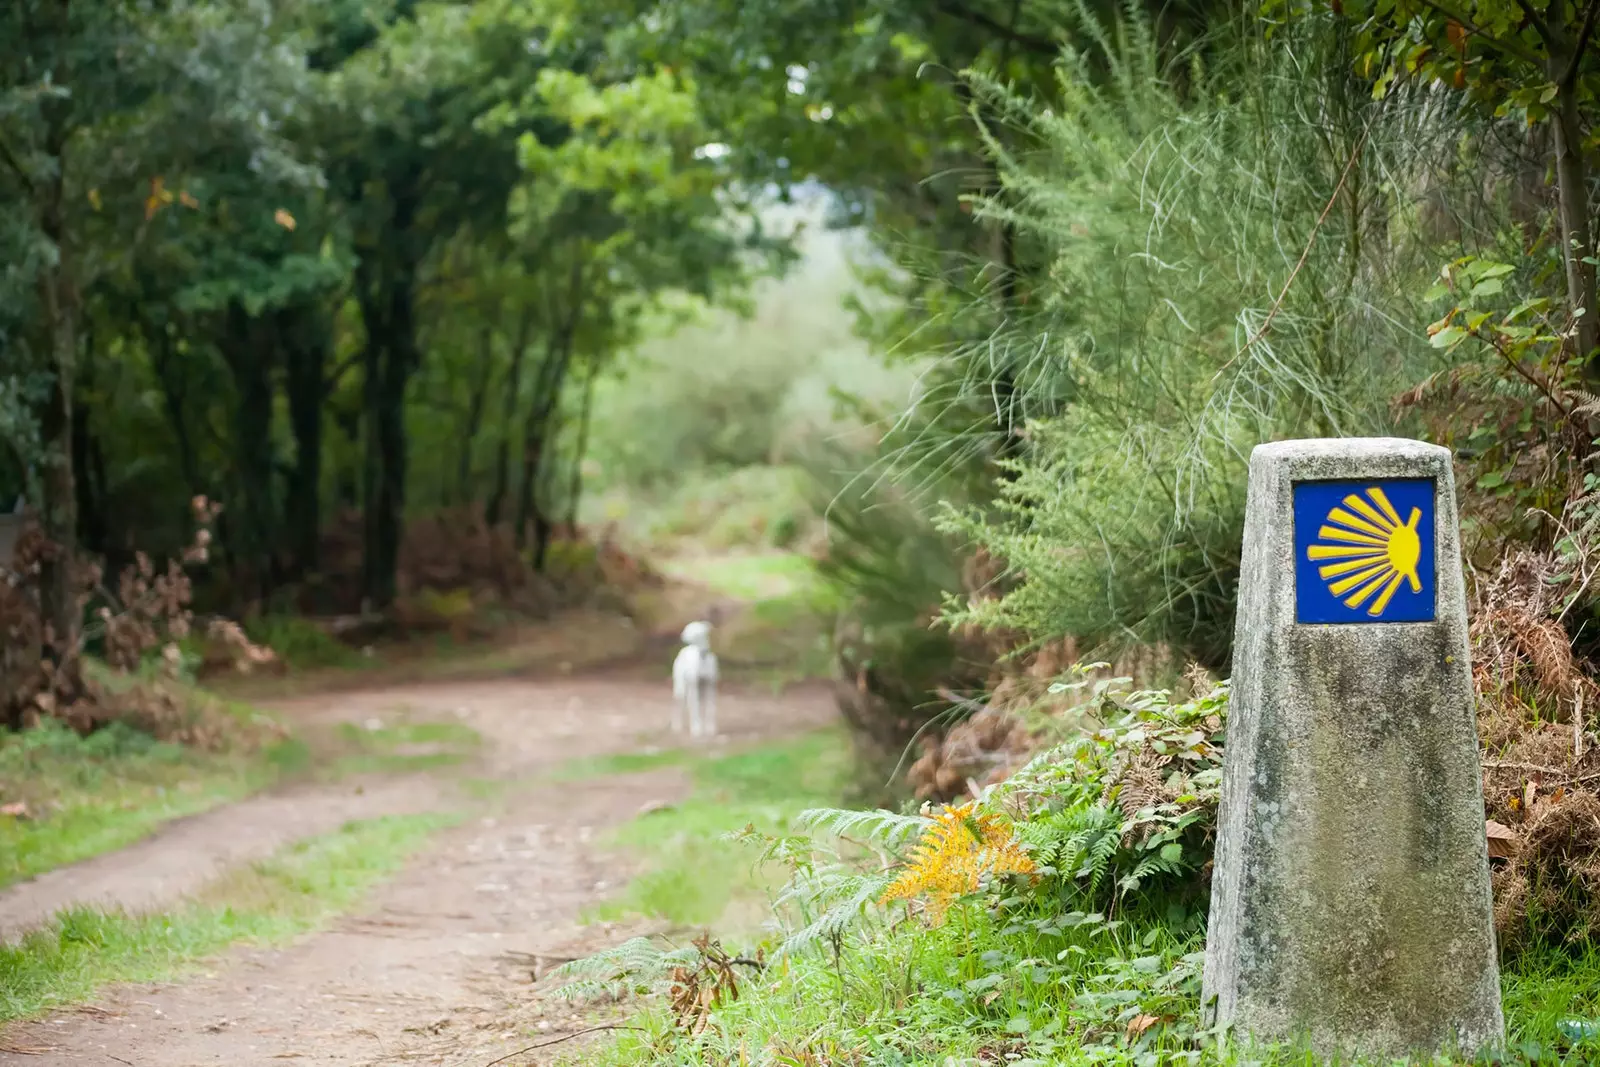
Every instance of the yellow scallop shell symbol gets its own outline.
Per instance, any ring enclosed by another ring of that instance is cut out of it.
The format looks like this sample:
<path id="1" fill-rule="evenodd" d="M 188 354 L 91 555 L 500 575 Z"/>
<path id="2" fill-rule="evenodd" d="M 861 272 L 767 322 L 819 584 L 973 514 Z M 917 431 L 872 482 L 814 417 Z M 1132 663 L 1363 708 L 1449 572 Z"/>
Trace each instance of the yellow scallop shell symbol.
<path id="1" fill-rule="evenodd" d="M 1417 569 L 1422 552 L 1417 527 L 1422 510 L 1412 507 L 1408 520 L 1403 524 L 1396 510 L 1380 488 L 1370 487 L 1363 494 L 1351 494 L 1329 512 L 1317 535 L 1320 543 L 1308 546 L 1308 559 L 1314 562 L 1328 561 L 1317 570 L 1330 592 L 1354 610 L 1371 601 L 1366 614 L 1380 618 L 1403 581 L 1407 581 L 1414 593 L 1422 591 Z"/>

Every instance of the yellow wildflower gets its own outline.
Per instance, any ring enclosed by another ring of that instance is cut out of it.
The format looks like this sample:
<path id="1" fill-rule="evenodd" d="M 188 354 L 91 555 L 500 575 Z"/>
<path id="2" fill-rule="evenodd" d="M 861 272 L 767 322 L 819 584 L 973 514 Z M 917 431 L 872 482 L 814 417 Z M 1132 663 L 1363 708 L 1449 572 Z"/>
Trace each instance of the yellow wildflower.
<path id="1" fill-rule="evenodd" d="M 1032 873 L 1036 867 L 1012 835 L 1009 823 L 995 813 L 975 813 L 974 802 L 955 807 L 945 806 L 912 851 L 910 860 L 883 894 L 880 903 L 925 895 L 933 922 L 941 921 L 951 902 L 978 890 L 984 874 Z"/>

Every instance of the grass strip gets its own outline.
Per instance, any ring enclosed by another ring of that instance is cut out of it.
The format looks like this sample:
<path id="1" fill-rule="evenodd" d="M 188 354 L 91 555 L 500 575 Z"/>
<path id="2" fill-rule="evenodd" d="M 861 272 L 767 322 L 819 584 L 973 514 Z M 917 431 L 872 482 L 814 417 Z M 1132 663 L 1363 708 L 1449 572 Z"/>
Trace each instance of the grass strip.
<path id="1" fill-rule="evenodd" d="M 450 816 L 428 815 L 381 818 L 350 823 L 337 832 L 296 843 L 264 860 L 227 873 L 192 902 L 170 912 L 139 915 L 88 908 L 68 909 L 15 944 L 0 945 L 0 1023 L 33 1016 L 53 1007 L 82 1002 L 110 983 L 164 980 L 191 969 L 199 961 L 237 943 L 277 945 L 318 927 L 359 902 L 373 886 L 398 870 L 432 832 L 454 820 Z"/>
<path id="2" fill-rule="evenodd" d="M 253 794 L 308 761 L 303 744 L 290 739 L 250 753 L 209 753 L 161 741 L 117 722 L 83 739 L 59 722 L 48 720 L 42 726 L 16 734 L 0 734 L 0 803 L 23 805 L 21 816 L 0 816 L 0 887 L 131 845 L 174 819 L 198 814 Z"/>
<path id="3" fill-rule="evenodd" d="M 686 801 L 644 814 L 610 834 L 609 843 L 632 852 L 644 861 L 644 869 L 615 897 L 589 909 L 585 917 L 594 922 L 638 915 L 689 925 L 745 925 L 732 910 L 746 904 L 752 919 L 764 909 L 770 885 L 752 869 L 753 856 L 739 845 L 726 840 L 727 834 L 750 824 L 767 833 L 784 833 L 801 810 L 838 802 L 849 760 L 847 741 L 838 729 L 825 729 L 795 739 L 721 756 L 697 757 L 683 753 L 661 753 L 659 762 L 687 762 L 695 778 L 695 790 Z"/>

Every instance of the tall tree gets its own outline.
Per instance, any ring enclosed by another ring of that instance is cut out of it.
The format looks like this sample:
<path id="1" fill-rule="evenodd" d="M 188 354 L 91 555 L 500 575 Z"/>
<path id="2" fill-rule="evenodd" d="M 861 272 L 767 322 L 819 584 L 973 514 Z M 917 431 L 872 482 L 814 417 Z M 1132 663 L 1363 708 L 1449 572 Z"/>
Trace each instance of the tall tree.
<path id="1" fill-rule="evenodd" d="M 1600 383 L 1600 308 L 1596 307 L 1595 245 L 1590 209 L 1589 153 L 1592 139 L 1585 108 L 1600 95 L 1600 61 L 1593 46 L 1600 0 L 1348 0 L 1331 4 L 1352 26 L 1361 70 L 1375 80 L 1379 94 L 1400 79 L 1417 76 L 1460 90 L 1496 114 L 1520 113 L 1531 124 L 1548 124 L 1552 133 L 1550 162 L 1558 191 L 1561 240 L 1558 252 L 1566 281 L 1568 310 L 1576 317 L 1572 341 L 1590 383 Z M 1308 5 L 1293 3 L 1282 7 L 1304 11 Z"/>

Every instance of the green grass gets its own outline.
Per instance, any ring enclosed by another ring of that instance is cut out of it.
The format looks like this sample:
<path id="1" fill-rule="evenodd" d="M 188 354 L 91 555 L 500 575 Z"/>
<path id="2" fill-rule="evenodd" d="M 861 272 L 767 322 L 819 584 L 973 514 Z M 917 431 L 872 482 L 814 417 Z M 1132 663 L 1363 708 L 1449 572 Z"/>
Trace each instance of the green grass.
<path id="1" fill-rule="evenodd" d="M 694 753 L 686 749 L 666 749 L 653 752 L 624 753 L 593 757 L 586 757 L 569 761 L 555 770 L 550 777 L 557 781 L 574 781 L 609 775 L 639 773 L 664 767 L 685 764 L 695 759 Z"/>
<path id="2" fill-rule="evenodd" d="M 719 834 L 747 821 L 766 834 L 784 833 L 798 808 L 827 804 L 837 784 L 829 734 L 818 734 L 799 746 L 768 748 L 694 764 L 697 788 L 689 802 L 642 817 L 616 836 L 648 859 L 645 870 L 595 917 L 653 916 L 686 926 L 709 926 L 731 950 L 751 957 L 759 944 L 777 961 L 760 981 L 744 981 L 738 998 L 721 1002 L 710 1025 L 691 1036 L 675 1026 L 664 996 L 645 998 L 633 1022 L 644 1029 L 567 1058 L 586 1067 L 684 1067 L 702 1063 L 859 1064 L 865 1067 L 941 1067 L 986 1064 L 1139 1067 L 1318 1067 L 1323 1062 L 1304 1049 L 1217 1047 L 1201 1029 L 1199 987 L 1206 921 L 1204 902 L 1187 895 L 1125 900 L 1112 921 L 1083 914 L 1051 892 L 1030 894 L 1021 883 L 960 900 L 942 925 L 872 905 L 883 885 L 870 861 L 852 882 L 829 873 L 815 884 L 832 894 L 786 908 L 787 954 L 771 955 L 781 945 L 751 920 L 773 918 L 768 907 L 739 923 L 739 901 L 755 902 L 769 886 Z M 1502 976 L 1509 1040 L 1501 1064 L 1576 1067 L 1600 1062 L 1600 991 L 1600 946 L 1544 947 L 1509 962 Z M 852 921 L 836 944 L 816 927 L 797 935 L 831 904 L 854 898 L 865 907 L 844 906 Z M 1131 1027 L 1139 1019 L 1159 1020 L 1147 1029 Z"/>
<path id="3" fill-rule="evenodd" d="M 591 909 L 586 917 L 596 921 L 640 915 L 687 925 L 718 925 L 720 920 L 740 921 L 729 912 L 737 904 L 764 903 L 771 883 L 753 871 L 748 850 L 724 838 L 749 824 L 764 832 L 783 832 L 800 810 L 837 802 L 848 765 L 846 742 L 841 732 L 827 729 L 790 742 L 719 757 L 691 759 L 695 789 L 687 801 L 644 815 L 610 835 L 610 842 L 640 857 L 646 868 L 615 897 Z M 616 769 L 644 769 L 640 764 Z"/>
<path id="4" fill-rule="evenodd" d="M 334 775 L 363 774 L 401 774 L 441 769 L 462 763 L 478 750 L 482 743 L 481 734 L 462 723 L 446 721 L 425 721 L 369 729 L 350 723 L 341 724 L 338 731 L 341 742 L 351 750 L 337 759 L 331 768 Z"/>
<path id="5" fill-rule="evenodd" d="M 703 584 L 717 592 L 741 601 L 754 602 L 792 597 L 812 592 L 817 583 L 814 565 L 808 556 L 790 552 L 765 552 L 668 559 L 659 564 L 663 571 L 670 576 Z"/>
<path id="6" fill-rule="evenodd" d="M 280 742 L 255 753 L 209 753 L 160 741 L 117 722 L 83 739 L 54 720 L 18 734 L 0 734 L 0 803 L 24 803 L 29 814 L 23 818 L 0 816 L 0 887 L 134 843 L 172 819 L 193 815 L 244 797 L 303 765 L 308 756 L 299 742 Z"/>
<path id="7" fill-rule="evenodd" d="M 1573 1043 L 1573 1033 L 1563 1033 L 1563 1023 L 1575 1019 L 1600 1024 L 1600 946 L 1590 945 L 1571 949 L 1544 947 L 1525 954 L 1506 969 L 1502 983 L 1510 1045 L 1542 1049 L 1559 1049 Z M 1575 1043 L 1587 1058 L 1577 1062 L 1600 1062 L 1600 1037 Z"/>
<path id="8" fill-rule="evenodd" d="M 756 679 L 779 687 L 790 682 L 829 675 L 832 663 L 831 626 L 838 607 L 835 591 L 819 577 L 812 559 L 799 553 L 767 553 L 672 559 L 660 565 L 668 575 L 704 584 L 717 593 L 742 602 L 749 606 L 719 627 L 717 649 L 731 675 L 754 672 Z"/>
<path id="9" fill-rule="evenodd" d="M 370 660 L 308 620 L 293 615 L 268 615 L 244 622 L 244 631 L 253 642 L 266 645 L 293 671 L 333 668 L 353 669 L 371 665 Z"/>
<path id="10" fill-rule="evenodd" d="M 1132 921 L 1117 930 L 1083 928 L 1045 938 L 993 924 L 981 908 L 958 907 L 941 929 L 909 924 L 866 941 L 849 935 L 837 956 L 825 945 L 784 959 L 770 981 L 742 983 L 742 996 L 717 1008 L 714 1024 L 693 1038 L 676 1029 L 661 998 L 646 999 L 632 1023 L 643 1029 L 561 1061 L 590 1067 L 661 1067 L 707 1063 L 863 1064 L 902 1067 L 996 1064 L 1131 1067 L 1325 1067 L 1325 1062 L 1302 1048 L 1229 1048 L 1198 1040 L 1197 952 L 1203 949 L 1202 931 L 1194 920 L 1177 929 L 1159 921 Z M 1600 1020 L 1600 951 L 1549 949 L 1509 965 L 1503 979 L 1509 1041 L 1495 1064 L 1584 1067 L 1600 1062 L 1600 1040 L 1581 1036 L 1573 1024 Z M 1128 1042 L 1127 1022 L 1147 1012 L 1170 1022 Z M 1395 1067 L 1393 1061 L 1340 1061 L 1351 1067 Z M 1475 1061 L 1442 1058 L 1417 1062 L 1434 1067 Z M 1179 970 L 1186 981 L 1166 987 L 1164 978 Z"/>
<path id="11" fill-rule="evenodd" d="M 51 924 L 27 935 L 18 945 L 0 945 L 0 1022 L 33 1016 L 52 1007 L 84 1001 L 112 982 L 161 980 L 183 972 L 202 959 L 239 942 L 277 945 L 318 926 L 358 902 L 369 888 L 397 869 L 447 819 L 440 816 L 412 816 L 351 823 L 337 833 L 300 842 L 269 859 L 230 874 L 209 889 L 198 901 L 173 913 L 138 916 L 81 908 L 59 913 Z"/>

